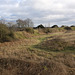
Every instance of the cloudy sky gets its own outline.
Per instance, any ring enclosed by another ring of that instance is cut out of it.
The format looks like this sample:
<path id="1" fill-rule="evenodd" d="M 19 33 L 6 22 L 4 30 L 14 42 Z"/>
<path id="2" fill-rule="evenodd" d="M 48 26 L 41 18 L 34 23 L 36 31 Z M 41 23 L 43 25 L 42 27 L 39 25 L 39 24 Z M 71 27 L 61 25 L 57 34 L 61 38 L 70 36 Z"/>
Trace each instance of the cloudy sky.
<path id="1" fill-rule="evenodd" d="M 18 19 L 24 19 L 28 18 L 32 19 L 35 25 L 42 24 L 46 25 L 50 24 L 51 25 L 55 24 L 60 25 L 70 25 L 75 24 L 75 0 L 0 0 L 0 18 L 5 18 L 5 19 L 10 21 L 14 21 Z"/>

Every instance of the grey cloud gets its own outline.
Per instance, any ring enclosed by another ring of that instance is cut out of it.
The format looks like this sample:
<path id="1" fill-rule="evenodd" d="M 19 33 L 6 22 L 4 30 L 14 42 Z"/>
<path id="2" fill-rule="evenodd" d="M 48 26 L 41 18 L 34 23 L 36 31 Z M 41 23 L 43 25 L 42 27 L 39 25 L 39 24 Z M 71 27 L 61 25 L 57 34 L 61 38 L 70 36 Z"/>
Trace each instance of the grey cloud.
<path id="1" fill-rule="evenodd" d="M 61 24 L 59 25 L 66 24 L 75 24 L 74 19 L 75 21 L 75 1 L 73 0 L 35 0 L 37 1 L 33 0 L 0 0 L 0 16 L 2 16 L 6 19 L 11 20 L 9 19 L 15 20 L 21 18 L 19 19 L 31 18 L 34 22 L 35 24 L 39 24 L 43 23 L 41 24 L 46 24 L 50 22 L 52 24 Z M 52 15 L 51 16 L 51 17 L 48 16 Z M 55 16 L 56 15 L 58 16 Z"/>

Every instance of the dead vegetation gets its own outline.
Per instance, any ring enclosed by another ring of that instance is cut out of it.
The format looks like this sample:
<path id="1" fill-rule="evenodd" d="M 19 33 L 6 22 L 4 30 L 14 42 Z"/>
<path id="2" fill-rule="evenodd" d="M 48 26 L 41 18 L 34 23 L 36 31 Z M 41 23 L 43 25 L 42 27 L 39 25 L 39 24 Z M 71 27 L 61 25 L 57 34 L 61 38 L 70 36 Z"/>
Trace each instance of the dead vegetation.
<path id="1" fill-rule="evenodd" d="M 72 32 L 68 33 L 56 33 L 52 34 L 44 35 L 41 36 L 41 35 L 34 37 L 33 35 L 33 37 L 22 40 L 10 42 L 0 43 L 0 75 L 75 75 L 75 46 L 74 48 L 75 44 L 74 42 L 75 38 L 74 40 L 75 34 L 75 32 Z M 69 50 L 67 50 L 67 53 L 66 50 L 64 50 L 62 53 L 62 49 L 63 50 L 65 46 L 73 46 L 72 49 L 71 48 L 66 48 L 66 49 L 70 49 L 70 53 Z M 42 43 L 44 44 L 42 45 L 43 49 L 39 48 L 36 48 L 35 45 L 41 43 L 39 42 L 43 42 L 40 44 L 40 48 Z M 47 51 L 45 50 L 49 50 L 47 48 L 50 50 L 59 50 L 57 51 Z M 47 46 L 52 46 L 51 48 Z M 48 47 L 45 49 L 44 47 Z M 50 38 L 45 38 L 48 37 Z M 56 49 L 53 49 L 54 48 Z"/>
<path id="2" fill-rule="evenodd" d="M 60 56 L 53 59 L 45 59 L 41 61 L 37 62 L 39 61 L 32 61 L 22 60 L 10 58 L 0 58 L 0 75 L 75 75 L 75 60 L 73 56 L 71 59 L 71 55 L 65 55 L 67 56 L 62 55 L 64 56 Z"/>
<path id="3" fill-rule="evenodd" d="M 59 51 L 64 50 L 68 48 L 74 48 L 75 50 L 75 45 L 74 47 L 75 43 L 75 42 L 68 42 L 63 39 L 62 39 L 58 37 L 55 38 L 50 40 L 48 40 L 44 41 L 35 47 L 41 48 L 39 49 L 44 49 L 48 51 L 50 50 L 51 51 Z"/>
<path id="4" fill-rule="evenodd" d="M 61 35 L 58 35 L 57 37 L 57 35 L 49 37 L 48 37 L 43 41 L 34 47 L 38 48 L 48 51 L 56 51 L 69 50 L 75 50 L 75 33 L 73 33 L 69 32 L 71 33 L 66 33 L 65 35 L 65 33 Z"/>

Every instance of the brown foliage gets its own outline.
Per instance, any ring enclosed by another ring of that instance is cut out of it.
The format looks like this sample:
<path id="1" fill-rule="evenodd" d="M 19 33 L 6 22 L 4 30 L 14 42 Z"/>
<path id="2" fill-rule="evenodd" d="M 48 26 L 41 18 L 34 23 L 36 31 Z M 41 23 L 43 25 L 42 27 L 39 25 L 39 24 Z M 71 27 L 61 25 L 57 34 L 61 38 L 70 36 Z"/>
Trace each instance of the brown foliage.
<path id="1" fill-rule="evenodd" d="M 64 48 L 65 48 L 71 45 L 71 44 L 67 42 L 63 39 L 61 39 L 57 37 L 51 40 L 49 40 L 43 41 L 42 44 L 41 42 L 39 46 L 38 44 L 38 47 L 43 49 L 55 51 L 64 50 Z"/>

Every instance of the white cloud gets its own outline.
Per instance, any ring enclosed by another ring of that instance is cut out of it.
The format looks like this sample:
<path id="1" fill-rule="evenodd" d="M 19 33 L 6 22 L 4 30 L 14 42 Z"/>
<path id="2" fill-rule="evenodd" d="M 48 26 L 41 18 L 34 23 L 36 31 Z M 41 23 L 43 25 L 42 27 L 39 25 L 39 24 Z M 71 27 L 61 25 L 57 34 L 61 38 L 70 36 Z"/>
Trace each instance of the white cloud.
<path id="1" fill-rule="evenodd" d="M 33 5 L 35 9 L 42 10 L 49 10 L 47 11 L 54 9 L 62 9 L 63 8 L 63 4 L 56 1 L 57 0 L 51 0 L 53 1 L 49 0 L 37 0 L 39 1 L 35 1 L 34 5 Z"/>
<path id="2" fill-rule="evenodd" d="M 60 25 L 65 24 L 75 24 L 74 20 L 75 22 L 75 0 L 0 0 L 0 16 L 2 16 L 6 19 L 11 20 L 9 19 L 15 20 L 19 18 L 23 19 L 27 18 L 31 18 L 34 22 L 35 24 L 39 24 L 41 23 L 45 24 L 51 22 L 53 24 L 62 24 Z"/>

